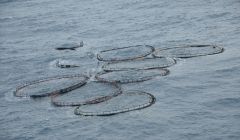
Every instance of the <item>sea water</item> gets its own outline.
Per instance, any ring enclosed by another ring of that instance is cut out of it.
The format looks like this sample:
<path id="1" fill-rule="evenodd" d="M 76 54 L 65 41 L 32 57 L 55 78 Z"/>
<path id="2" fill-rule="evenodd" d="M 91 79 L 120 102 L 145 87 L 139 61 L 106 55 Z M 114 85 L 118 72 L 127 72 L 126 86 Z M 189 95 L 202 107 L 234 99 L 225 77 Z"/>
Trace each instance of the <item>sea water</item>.
<path id="1" fill-rule="evenodd" d="M 0 106 L 0 140 L 25 140 L 29 139 L 40 140 L 44 139 L 59 140 L 71 139 L 92 140 L 98 139 L 103 140 L 119 139 L 124 140 L 128 139 L 173 140 L 240 140 L 240 33 L 240 0 L 234 0 L 149 0 L 70 0 L 66 1 L 52 0 L 0 0 Z M 82 73 L 93 75 L 101 70 L 101 66 L 95 57 L 88 57 L 95 55 L 102 50 L 141 44 L 151 45 L 156 48 L 171 47 L 193 44 L 213 44 L 226 48 L 222 54 L 185 59 L 179 59 L 176 65 L 169 68 L 171 72 L 168 76 L 155 78 L 149 81 L 123 85 L 123 90 L 141 90 L 153 94 L 156 98 L 156 103 L 150 107 L 145 109 L 107 117 L 86 117 L 74 115 L 74 108 L 68 107 L 53 107 L 48 97 L 41 100 L 33 100 L 26 98 L 17 98 L 12 95 L 16 86 L 24 82 L 56 75 Z M 71 59 L 74 58 L 82 62 L 82 58 L 86 59 L 80 67 L 68 69 L 63 69 L 56 67 L 54 62 L 59 59 Z M 78 43 L 83 40 L 85 46 L 74 51 L 58 51 L 54 49 L 68 43 Z"/>

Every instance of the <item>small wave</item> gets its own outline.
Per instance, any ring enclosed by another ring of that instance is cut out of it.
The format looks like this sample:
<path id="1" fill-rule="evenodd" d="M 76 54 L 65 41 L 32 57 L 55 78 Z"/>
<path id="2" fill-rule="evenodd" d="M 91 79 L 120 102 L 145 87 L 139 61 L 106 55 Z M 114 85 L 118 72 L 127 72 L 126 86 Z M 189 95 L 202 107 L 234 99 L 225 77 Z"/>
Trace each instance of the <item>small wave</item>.
<path id="1" fill-rule="evenodd" d="M 22 2 L 23 0 L 1 0 L 0 3 L 1 4 L 13 2 Z M 28 0 L 24 0 L 24 3 L 26 1 L 30 1 Z"/>
<path id="2" fill-rule="evenodd" d="M 0 20 L 11 19 L 13 19 L 13 17 L 9 16 L 7 17 L 0 17 Z"/>
<path id="3" fill-rule="evenodd" d="M 220 78 L 224 77 L 233 78 L 237 78 L 236 75 L 240 74 L 240 70 L 239 72 L 240 68 L 240 66 L 232 66 L 232 67 L 220 69 L 215 71 L 216 72 L 212 75 L 216 78 Z"/>
<path id="4" fill-rule="evenodd" d="M 12 19 L 14 18 L 10 16 L 8 17 L 0 17 L 0 22 L 2 22 L 7 21 Z M 1 2 L 0 1 L 0 3 L 1 3 Z"/>
<path id="5" fill-rule="evenodd" d="M 224 98 L 209 102 L 205 104 L 205 106 L 210 107 L 215 109 L 218 108 L 224 109 L 225 108 L 239 108 L 240 106 L 240 97 L 236 97 L 238 98 Z"/>
<path id="6" fill-rule="evenodd" d="M 240 97 L 238 98 L 227 98 L 221 99 L 216 101 L 217 104 L 226 106 L 227 107 L 240 107 Z"/>
<path id="7" fill-rule="evenodd" d="M 225 12 L 218 14 L 212 14 L 207 16 L 212 19 L 213 18 L 220 18 L 226 16 L 230 14 L 230 12 Z"/>

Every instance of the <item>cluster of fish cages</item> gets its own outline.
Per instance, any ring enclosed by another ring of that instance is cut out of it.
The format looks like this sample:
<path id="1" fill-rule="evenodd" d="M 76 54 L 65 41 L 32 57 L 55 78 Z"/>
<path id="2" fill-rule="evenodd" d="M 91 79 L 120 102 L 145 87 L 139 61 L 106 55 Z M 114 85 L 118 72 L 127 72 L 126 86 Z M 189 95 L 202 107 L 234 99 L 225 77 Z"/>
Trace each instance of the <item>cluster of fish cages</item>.
<path id="1" fill-rule="evenodd" d="M 68 106 L 75 106 L 74 114 L 85 116 L 108 116 L 131 111 L 143 109 L 149 107 L 155 103 L 156 99 L 153 94 L 142 91 L 135 90 L 127 91 L 123 91 L 121 87 L 122 84 L 135 83 L 155 79 L 153 78 L 170 75 L 170 71 L 167 68 L 176 64 L 177 62 L 177 58 L 187 58 L 210 55 L 221 53 L 225 50 L 223 48 L 215 45 L 190 45 L 179 47 L 163 48 L 157 49 L 149 45 L 138 45 L 126 47 L 116 48 L 100 51 L 96 56 L 97 61 L 102 62 L 103 64 L 100 72 L 95 73 L 93 76 L 96 81 L 91 81 L 89 75 L 80 74 L 74 75 L 65 75 L 46 78 L 28 82 L 18 86 L 14 92 L 14 96 L 19 97 L 27 97 L 34 98 L 51 97 L 51 103 L 55 106 L 61 107 Z M 81 67 L 81 63 L 77 61 L 64 61 L 56 61 L 56 66 L 60 68 L 74 68 Z M 83 47 L 83 41 L 78 46 L 57 48 L 56 50 L 74 50 L 80 47 Z"/>

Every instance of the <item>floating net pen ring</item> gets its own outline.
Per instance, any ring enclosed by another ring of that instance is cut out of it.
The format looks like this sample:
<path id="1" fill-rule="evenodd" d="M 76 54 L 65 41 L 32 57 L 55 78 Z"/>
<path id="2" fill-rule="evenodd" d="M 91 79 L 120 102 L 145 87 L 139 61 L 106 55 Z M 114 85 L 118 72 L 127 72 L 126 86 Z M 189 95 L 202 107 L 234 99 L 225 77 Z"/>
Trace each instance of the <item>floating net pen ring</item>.
<path id="1" fill-rule="evenodd" d="M 81 74 L 77 74 L 75 75 L 66 75 L 50 77 L 32 81 L 24 83 L 23 85 L 17 87 L 15 91 L 13 92 L 14 96 L 19 97 L 29 97 L 34 98 L 50 96 L 59 94 L 63 94 L 67 92 L 68 92 L 80 87 L 86 83 L 89 78 L 86 76 Z M 52 86 L 55 84 L 59 84 L 57 88 L 58 89 L 50 89 L 51 85 L 52 84 Z M 41 87 L 41 83 L 43 87 L 44 85 L 45 87 L 45 89 L 37 90 L 35 89 Z M 30 91 L 31 90 L 33 91 L 28 94 L 26 91 L 28 87 Z M 65 82 L 65 83 L 59 83 L 62 82 L 61 80 L 65 81 Z M 53 82 L 56 81 L 55 83 L 51 83 L 51 82 Z M 69 82 L 67 84 L 66 81 Z M 25 93 L 24 91 L 25 89 Z"/>
<path id="2" fill-rule="evenodd" d="M 102 102 L 103 102 L 119 95 L 122 94 L 122 91 L 120 86 L 116 83 L 102 82 L 95 81 L 86 84 L 80 88 L 77 89 L 71 92 L 61 95 L 56 95 L 51 97 L 51 101 L 53 105 L 58 106 L 78 106 L 90 104 L 96 104 Z M 110 91 L 108 90 L 112 90 L 110 93 L 106 93 Z M 98 92 L 103 92 L 101 96 L 101 93 L 96 93 Z M 97 94 L 95 95 L 90 95 L 92 94 Z M 87 92 L 87 95 L 83 95 L 86 94 Z M 100 89 L 97 88 L 99 87 Z"/>
<path id="3" fill-rule="evenodd" d="M 98 81 L 111 82 L 123 83 L 128 83 L 141 82 L 153 79 L 154 77 L 161 76 L 165 76 L 169 74 L 171 72 L 167 69 L 150 69 L 146 70 L 131 70 L 121 71 L 103 72 L 97 73 L 95 77 Z"/>
<path id="4" fill-rule="evenodd" d="M 149 45 L 135 45 L 137 46 L 132 46 L 117 48 L 106 50 L 100 51 L 97 55 L 97 59 L 100 61 L 120 61 L 131 60 L 144 57 L 154 52 L 154 47 L 153 47 Z M 127 55 L 128 53 L 129 55 L 129 56 Z"/>
<path id="5" fill-rule="evenodd" d="M 154 53 L 153 51 L 153 56 L 156 57 L 167 57 L 184 58 L 188 58 L 200 56 L 212 55 L 222 53 L 224 50 L 224 48 L 214 45 L 189 45 L 181 47 L 164 48 L 160 49 L 156 49 Z"/>
<path id="6" fill-rule="evenodd" d="M 154 104 L 156 100 L 156 98 L 151 94 L 146 92 L 140 91 L 127 91 L 127 92 L 120 95 L 107 101 L 109 103 L 104 102 L 97 104 L 82 106 L 77 107 L 74 111 L 74 114 L 78 115 L 87 116 L 108 116 L 123 113 L 146 108 Z M 120 103 L 123 106 L 118 106 L 114 109 L 103 109 L 103 111 L 98 111 L 100 110 L 104 107 L 102 106 L 101 108 L 101 104 L 105 104 L 107 106 L 111 106 L 114 101 L 118 100 L 117 98 L 121 97 L 119 96 L 123 96 L 121 100 L 120 101 L 128 100 L 128 99 L 133 97 L 133 101 L 138 102 L 134 100 L 134 98 L 138 98 L 136 97 L 138 96 L 144 98 L 146 98 L 142 102 L 135 105 L 128 105 L 132 103 L 130 101 L 129 104 L 123 105 Z M 97 111 L 84 111 L 83 107 L 87 108 L 89 107 L 90 109 L 88 110 L 91 110 L 91 106 L 96 106 L 95 109 Z M 129 98 L 127 98 L 128 96 Z M 125 96 L 127 97 L 124 97 Z"/>
<path id="7" fill-rule="evenodd" d="M 109 62 L 103 65 L 102 68 L 105 71 L 114 71 L 131 70 L 145 70 L 149 69 L 164 68 L 169 67 L 175 64 L 176 64 L 176 60 L 172 58 L 168 57 L 162 57 L 158 58 L 146 58 L 131 60 L 125 61 L 113 62 Z"/>

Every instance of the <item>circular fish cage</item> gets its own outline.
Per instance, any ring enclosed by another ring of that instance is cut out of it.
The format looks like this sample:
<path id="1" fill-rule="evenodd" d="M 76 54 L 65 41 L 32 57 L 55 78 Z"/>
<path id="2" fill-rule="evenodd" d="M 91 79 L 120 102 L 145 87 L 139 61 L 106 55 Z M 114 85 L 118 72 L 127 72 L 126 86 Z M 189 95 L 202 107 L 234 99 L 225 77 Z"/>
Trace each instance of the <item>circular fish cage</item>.
<path id="1" fill-rule="evenodd" d="M 107 63 L 102 66 L 103 70 L 106 71 L 113 71 L 130 70 L 144 70 L 151 69 L 162 68 L 169 67 L 175 64 L 176 64 L 176 62 L 175 60 L 171 58 L 162 57 L 160 58 L 147 58 L 131 60 L 126 61 L 114 62 Z"/>
<path id="2" fill-rule="evenodd" d="M 77 89 L 69 92 L 65 94 L 61 95 L 52 96 L 51 101 L 53 105 L 58 106 L 77 106 L 89 104 L 94 104 L 108 100 L 112 98 L 121 94 L 122 92 L 122 91 L 119 85 L 115 83 L 100 82 L 96 82 L 92 81 Z"/>
<path id="3" fill-rule="evenodd" d="M 150 69 L 148 70 L 132 70 L 120 71 L 104 72 L 98 73 L 95 77 L 97 80 L 102 81 L 109 82 L 126 83 L 142 82 L 148 80 L 150 80 L 155 77 L 160 76 L 165 76 L 169 74 L 169 70 L 167 69 Z"/>
<path id="4" fill-rule="evenodd" d="M 80 106 L 75 109 L 74 112 L 76 115 L 89 116 L 108 116 L 117 114 L 122 113 L 143 109 L 148 107 L 154 104 L 156 99 L 155 98 L 152 94 L 141 91 L 127 91 L 127 92 L 120 95 L 104 102 L 103 102 L 97 104 L 93 104 L 84 106 Z"/>
<path id="5" fill-rule="evenodd" d="M 169 48 L 157 49 L 153 52 L 153 56 L 156 57 L 164 57 L 181 58 L 188 58 L 200 56 L 212 55 L 215 54 L 221 53 L 225 50 L 223 48 L 213 45 L 187 45 L 189 46 L 177 47 Z"/>
<path id="6" fill-rule="evenodd" d="M 88 77 L 84 75 L 79 74 L 77 75 L 66 75 L 50 77 L 37 80 L 29 82 L 27 82 L 20 86 L 18 86 L 14 92 L 14 96 L 19 97 L 33 97 L 31 98 L 44 97 L 53 95 L 62 94 L 68 92 L 80 87 L 85 84 L 89 78 Z"/>
<path id="7" fill-rule="evenodd" d="M 100 51 L 97 55 L 97 59 L 100 61 L 120 61 L 131 60 L 144 57 L 150 54 L 154 51 L 154 48 L 152 46 L 146 45 L 138 45 L 134 46 L 124 47 Z"/>

